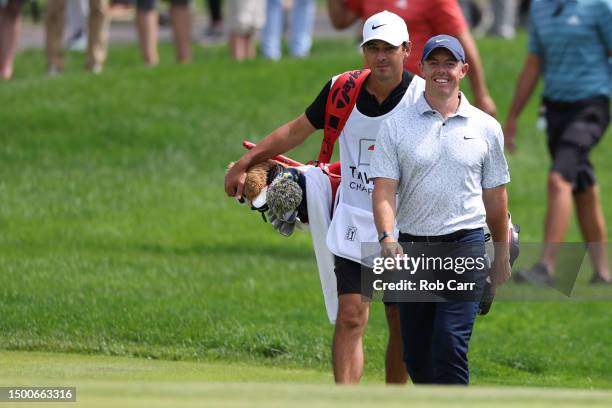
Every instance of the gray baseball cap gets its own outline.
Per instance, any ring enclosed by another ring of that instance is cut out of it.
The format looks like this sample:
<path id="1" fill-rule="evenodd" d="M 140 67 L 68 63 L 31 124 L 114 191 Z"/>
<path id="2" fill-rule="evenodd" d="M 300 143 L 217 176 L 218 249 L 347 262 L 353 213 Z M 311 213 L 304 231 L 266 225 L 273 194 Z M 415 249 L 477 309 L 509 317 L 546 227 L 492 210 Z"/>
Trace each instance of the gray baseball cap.
<path id="1" fill-rule="evenodd" d="M 441 34 L 443 35 L 438 35 L 431 38 L 427 41 L 424 47 L 421 62 L 427 59 L 431 53 L 435 50 L 439 48 L 443 48 L 449 50 L 454 57 L 457 61 L 466 62 L 465 53 L 463 48 L 460 42 L 456 38 L 449 35 Z"/>

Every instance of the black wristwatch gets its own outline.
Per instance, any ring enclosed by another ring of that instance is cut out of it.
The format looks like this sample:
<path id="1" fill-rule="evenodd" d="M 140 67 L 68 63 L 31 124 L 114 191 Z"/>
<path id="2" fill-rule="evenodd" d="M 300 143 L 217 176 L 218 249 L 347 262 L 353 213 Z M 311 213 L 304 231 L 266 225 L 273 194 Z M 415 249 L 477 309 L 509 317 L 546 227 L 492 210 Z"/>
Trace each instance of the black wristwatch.
<path id="1" fill-rule="evenodd" d="M 387 231 L 383 231 L 378 237 L 378 241 L 381 242 L 386 238 L 388 237 L 392 237 L 393 235 L 392 233 Z"/>

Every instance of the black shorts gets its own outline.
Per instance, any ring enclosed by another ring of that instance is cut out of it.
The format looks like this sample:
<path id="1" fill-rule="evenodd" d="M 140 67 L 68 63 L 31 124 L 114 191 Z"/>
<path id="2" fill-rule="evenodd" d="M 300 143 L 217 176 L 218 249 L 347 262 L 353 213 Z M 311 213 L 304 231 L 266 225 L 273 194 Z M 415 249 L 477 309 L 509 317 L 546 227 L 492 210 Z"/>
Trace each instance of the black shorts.
<path id="1" fill-rule="evenodd" d="M 334 267 L 337 283 L 337 290 L 338 296 L 345 294 L 361 294 L 361 271 L 362 265 L 354 261 L 342 257 L 334 256 L 335 263 Z"/>
<path id="2" fill-rule="evenodd" d="M 137 9 L 139 10 L 143 10 L 147 11 L 152 10 L 156 7 L 157 0 L 138 0 L 136 1 Z M 170 3 L 174 5 L 185 5 L 189 4 L 190 0 L 169 0 Z"/>
<path id="3" fill-rule="evenodd" d="M 601 139 L 610 121 L 610 105 L 609 98 L 602 96 L 573 102 L 564 102 L 554 101 L 544 98 L 543 103 L 546 109 L 548 148 L 553 162 L 551 170 L 560 173 L 564 179 L 572 184 L 574 192 L 582 192 L 596 183 L 593 166 L 589 158 L 590 151 Z"/>
<path id="4" fill-rule="evenodd" d="M 368 287 L 366 290 L 362 291 L 362 268 L 365 273 L 372 275 L 372 268 L 367 268 L 356 262 L 342 257 L 334 256 L 335 262 L 335 269 L 334 267 L 337 283 L 337 290 L 338 296 L 346 294 L 359 294 L 371 300 L 373 292 L 373 287 Z M 391 306 L 397 304 L 393 302 L 388 302 L 383 299 L 383 303 L 387 306 Z"/>

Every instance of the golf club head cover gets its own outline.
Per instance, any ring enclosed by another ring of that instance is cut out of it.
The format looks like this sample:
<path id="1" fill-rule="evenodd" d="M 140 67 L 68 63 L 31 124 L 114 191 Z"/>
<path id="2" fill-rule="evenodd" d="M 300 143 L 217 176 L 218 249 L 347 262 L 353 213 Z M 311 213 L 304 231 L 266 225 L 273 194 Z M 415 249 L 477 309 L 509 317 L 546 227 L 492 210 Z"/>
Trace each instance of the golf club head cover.
<path id="1" fill-rule="evenodd" d="M 282 235 L 287 237 L 292 234 L 296 226 L 295 222 L 292 223 L 284 221 L 276 216 L 275 214 L 270 211 L 268 213 L 268 217 L 274 229 Z"/>
<path id="2" fill-rule="evenodd" d="M 267 197 L 267 204 L 271 212 L 284 222 L 295 223 L 298 216 L 298 209 L 305 201 L 304 188 L 301 186 L 306 184 L 299 183 L 300 179 L 304 177 L 296 168 L 286 168 L 274 179 L 268 188 Z"/>

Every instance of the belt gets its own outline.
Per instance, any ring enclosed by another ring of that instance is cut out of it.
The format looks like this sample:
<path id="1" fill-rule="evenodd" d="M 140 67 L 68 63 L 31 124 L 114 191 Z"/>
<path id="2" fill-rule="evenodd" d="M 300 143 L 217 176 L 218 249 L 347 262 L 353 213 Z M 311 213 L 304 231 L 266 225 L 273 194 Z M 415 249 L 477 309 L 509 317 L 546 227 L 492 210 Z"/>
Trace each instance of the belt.
<path id="1" fill-rule="evenodd" d="M 429 243 L 442 242 L 457 242 L 461 238 L 467 234 L 471 233 L 475 231 L 482 230 L 482 228 L 475 229 L 469 229 L 459 230 L 449 234 L 436 236 L 417 236 L 405 233 L 400 232 L 399 239 L 400 242 L 425 242 Z"/>

